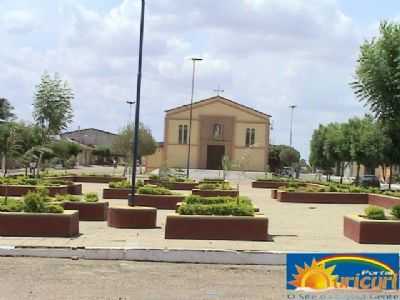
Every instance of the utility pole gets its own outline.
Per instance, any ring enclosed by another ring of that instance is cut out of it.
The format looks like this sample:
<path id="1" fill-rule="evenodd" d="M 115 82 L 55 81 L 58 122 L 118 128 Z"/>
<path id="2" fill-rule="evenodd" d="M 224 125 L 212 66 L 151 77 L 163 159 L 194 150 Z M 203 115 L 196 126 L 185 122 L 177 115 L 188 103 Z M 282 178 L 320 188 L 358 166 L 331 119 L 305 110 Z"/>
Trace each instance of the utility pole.
<path id="1" fill-rule="evenodd" d="M 290 145 L 292 148 L 293 142 L 293 123 L 294 109 L 298 106 L 294 105 L 290 105 L 289 107 L 291 110 L 290 127 Z"/>
<path id="2" fill-rule="evenodd" d="M 130 108 L 129 111 L 129 125 L 133 124 L 132 123 L 132 108 L 133 104 L 137 103 L 134 101 L 126 101 L 127 105 L 128 103 Z"/>
<path id="3" fill-rule="evenodd" d="M 190 160 L 191 142 L 192 122 L 192 116 L 193 104 L 194 96 L 195 76 L 195 72 L 196 62 L 199 62 L 203 60 L 202 58 L 192 58 L 193 65 L 192 80 L 191 98 L 190 107 L 189 126 L 188 146 L 187 160 L 186 171 L 186 177 L 189 178 Z"/>
<path id="4" fill-rule="evenodd" d="M 128 198 L 128 206 L 134 206 L 134 201 L 136 190 L 136 185 L 135 187 L 136 181 L 137 166 L 138 154 L 138 148 L 139 140 L 138 142 L 139 132 L 140 103 L 141 97 L 141 88 L 142 68 L 143 48 L 144 26 L 145 4 L 145 0 L 142 0 L 141 11 L 140 29 L 139 52 L 138 64 L 137 85 L 136 101 L 135 122 L 134 130 L 133 147 L 133 157 L 132 180 L 132 186 L 131 193 Z"/>

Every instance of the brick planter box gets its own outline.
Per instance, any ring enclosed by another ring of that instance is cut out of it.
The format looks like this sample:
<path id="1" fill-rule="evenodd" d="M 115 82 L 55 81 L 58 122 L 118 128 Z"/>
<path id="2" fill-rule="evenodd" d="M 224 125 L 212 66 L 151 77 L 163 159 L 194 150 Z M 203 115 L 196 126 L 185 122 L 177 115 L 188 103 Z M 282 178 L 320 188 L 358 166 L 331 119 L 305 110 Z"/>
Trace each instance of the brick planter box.
<path id="1" fill-rule="evenodd" d="M 107 220 L 107 215 L 109 204 L 108 202 L 92 202 L 94 203 L 86 202 L 63 202 L 61 205 L 67 210 L 77 210 L 79 213 L 79 220 L 84 221 L 103 221 Z"/>
<path id="2" fill-rule="evenodd" d="M 163 181 L 148 179 L 150 180 L 144 180 L 144 184 L 149 184 L 163 186 L 167 187 L 168 189 L 175 190 L 191 190 L 197 187 L 199 183 L 195 182 L 161 182 Z"/>
<path id="3" fill-rule="evenodd" d="M 396 205 L 400 205 L 400 199 L 395 197 L 384 195 L 373 194 L 369 194 L 368 199 L 370 200 L 368 201 L 370 205 L 374 205 L 389 209 L 390 208 Z"/>
<path id="4" fill-rule="evenodd" d="M 272 189 L 271 192 L 271 198 L 273 199 L 277 199 L 278 195 L 277 197 L 278 191 L 277 189 Z"/>
<path id="5" fill-rule="evenodd" d="M 126 180 L 126 178 L 125 177 L 111 176 L 89 176 L 69 175 L 71 176 L 66 175 L 68 176 L 52 177 L 47 177 L 48 179 L 63 180 L 75 182 L 94 183 L 108 183 L 113 182 Z"/>
<path id="6" fill-rule="evenodd" d="M 68 194 L 75 195 L 82 195 L 82 184 L 78 184 L 72 183 L 74 184 L 68 185 Z"/>
<path id="7" fill-rule="evenodd" d="M 157 209 L 152 207 L 137 207 L 121 206 L 119 207 L 110 207 L 108 210 L 108 226 L 118 228 L 141 228 L 145 229 L 150 228 L 156 228 Z"/>
<path id="8" fill-rule="evenodd" d="M 286 187 L 288 186 L 288 182 L 282 182 L 270 180 L 258 180 L 252 182 L 252 187 L 255 188 L 261 188 L 272 189 L 276 189 L 280 187 Z"/>
<path id="9" fill-rule="evenodd" d="M 239 216 L 211 216 L 189 215 L 179 215 L 176 214 L 167 216 L 165 230 L 165 239 L 186 239 L 209 240 L 232 240 L 255 241 L 264 241 L 268 240 L 268 219 L 262 215 L 257 215 L 253 217 Z"/>
<path id="10" fill-rule="evenodd" d="M 6 192 L 6 188 L 8 196 L 15 197 L 20 197 L 26 195 L 27 193 L 32 191 L 36 191 L 37 187 L 38 186 L 18 185 L 8 185 L 7 188 L 3 185 L 0 185 L 0 196 L 5 196 Z M 68 194 L 69 190 L 69 186 L 65 185 L 61 185 L 63 186 L 51 186 L 45 187 L 48 189 L 49 193 L 50 196 L 54 196 L 58 194 Z"/>
<path id="11" fill-rule="evenodd" d="M 193 189 L 192 191 L 192 195 L 197 195 L 203 197 L 215 197 L 219 196 L 236 197 L 238 196 L 238 191 L 236 190 L 207 190 Z"/>
<path id="12" fill-rule="evenodd" d="M 350 239 L 358 243 L 365 244 L 400 244 L 400 221 L 394 220 L 370 220 L 357 215 L 344 216 L 344 235 Z"/>
<path id="13" fill-rule="evenodd" d="M 131 189 L 109 188 L 104 188 L 103 191 L 103 199 L 128 199 L 128 195 L 131 193 Z"/>
<path id="14" fill-rule="evenodd" d="M 71 237 L 79 234 L 79 212 L 71 210 L 66 210 L 61 214 L 39 213 L 29 213 L 19 212 L 15 213 L 3 212 L 0 213 L 0 236 L 17 236 L 40 237 Z"/>
<path id="15" fill-rule="evenodd" d="M 146 195 L 136 194 L 134 200 L 134 205 L 137 206 L 142 206 L 153 207 L 159 209 L 164 209 L 175 210 L 177 206 L 177 203 L 181 202 L 184 200 L 184 196 L 176 195 Z"/>
<path id="16" fill-rule="evenodd" d="M 282 202 L 303 203 L 309 203 L 332 204 L 368 204 L 368 194 L 360 193 L 341 193 L 319 192 L 314 193 L 300 192 L 292 192 L 278 191 L 277 196 L 278 201 Z"/>

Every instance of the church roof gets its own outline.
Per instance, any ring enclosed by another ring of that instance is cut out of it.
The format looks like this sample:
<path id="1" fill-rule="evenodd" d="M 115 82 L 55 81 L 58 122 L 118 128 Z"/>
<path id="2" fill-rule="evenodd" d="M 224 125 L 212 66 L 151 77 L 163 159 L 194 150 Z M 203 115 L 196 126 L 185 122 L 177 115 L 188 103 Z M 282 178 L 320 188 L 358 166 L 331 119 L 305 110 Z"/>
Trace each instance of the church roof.
<path id="1" fill-rule="evenodd" d="M 197 107 L 196 106 L 218 101 L 225 103 L 229 105 L 235 106 L 245 110 L 250 113 L 260 116 L 268 118 L 272 116 L 252 108 L 237 102 L 221 96 L 215 96 L 201 100 L 193 102 L 193 108 Z M 173 113 L 186 110 L 190 108 L 190 104 L 186 104 L 164 111 L 168 114 L 169 113 Z"/>

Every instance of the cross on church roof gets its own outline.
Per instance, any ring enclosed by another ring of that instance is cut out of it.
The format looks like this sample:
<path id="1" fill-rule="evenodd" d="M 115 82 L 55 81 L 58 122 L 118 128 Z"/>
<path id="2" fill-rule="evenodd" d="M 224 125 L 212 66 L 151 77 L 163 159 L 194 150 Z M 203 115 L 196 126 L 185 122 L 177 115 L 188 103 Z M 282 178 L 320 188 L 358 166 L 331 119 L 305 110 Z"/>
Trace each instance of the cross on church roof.
<path id="1" fill-rule="evenodd" d="M 217 97 L 218 96 L 222 93 L 224 93 L 224 90 L 220 88 L 220 86 L 217 87 L 219 88 L 212 90 L 217 93 Z"/>

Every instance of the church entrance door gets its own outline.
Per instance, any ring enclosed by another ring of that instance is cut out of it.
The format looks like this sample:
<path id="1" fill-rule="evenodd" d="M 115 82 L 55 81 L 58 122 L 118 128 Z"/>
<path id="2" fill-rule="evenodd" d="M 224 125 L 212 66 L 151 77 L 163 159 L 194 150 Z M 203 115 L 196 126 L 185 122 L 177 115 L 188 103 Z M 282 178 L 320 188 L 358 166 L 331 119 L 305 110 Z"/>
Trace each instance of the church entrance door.
<path id="1" fill-rule="evenodd" d="M 225 154 L 225 146 L 223 145 L 208 145 L 207 148 L 207 169 L 212 170 L 221 170 L 222 168 L 222 161 L 223 157 Z"/>

